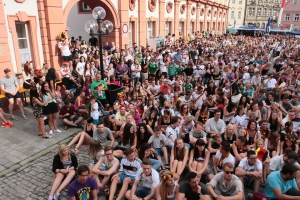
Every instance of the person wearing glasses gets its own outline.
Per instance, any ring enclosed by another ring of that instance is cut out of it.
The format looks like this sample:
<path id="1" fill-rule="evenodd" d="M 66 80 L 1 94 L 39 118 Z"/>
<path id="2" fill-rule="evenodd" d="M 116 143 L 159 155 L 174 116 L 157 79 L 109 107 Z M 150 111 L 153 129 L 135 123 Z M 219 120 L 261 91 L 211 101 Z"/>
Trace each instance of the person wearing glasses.
<path id="1" fill-rule="evenodd" d="M 247 157 L 242 159 L 239 164 L 239 165 L 236 169 L 236 174 L 240 179 L 242 182 L 244 186 L 250 186 L 250 188 L 253 183 L 254 185 L 254 192 L 258 192 L 259 190 L 260 180 L 262 176 L 262 163 L 261 161 L 257 159 L 257 156 L 255 152 L 256 151 L 250 150 L 247 153 Z"/>
<path id="2" fill-rule="evenodd" d="M 105 146 L 104 151 L 104 156 L 100 158 L 92 170 L 91 169 L 92 176 L 96 181 L 99 189 L 100 189 L 104 188 L 106 184 L 110 181 L 110 179 L 116 172 L 118 168 L 120 163 L 118 159 L 113 155 L 113 148 L 110 146 Z M 103 178 L 101 182 L 100 183 L 99 175 L 103 176 Z"/>
<path id="3" fill-rule="evenodd" d="M 219 173 L 214 176 L 212 180 L 208 183 L 207 182 L 207 187 L 212 197 L 217 200 L 222 199 L 242 199 L 244 198 L 243 191 L 243 186 L 241 181 L 237 176 L 233 174 L 234 172 L 234 167 L 232 163 L 228 162 L 227 162 L 225 163 L 224 163 L 222 172 Z"/>

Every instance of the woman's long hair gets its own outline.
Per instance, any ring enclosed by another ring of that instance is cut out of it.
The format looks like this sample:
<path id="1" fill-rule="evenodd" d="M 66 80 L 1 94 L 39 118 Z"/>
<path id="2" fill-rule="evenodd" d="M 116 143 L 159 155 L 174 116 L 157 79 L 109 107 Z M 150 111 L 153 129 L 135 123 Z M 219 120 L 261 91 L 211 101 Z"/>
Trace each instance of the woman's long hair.
<path id="1" fill-rule="evenodd" d="M 139 142 L 141 139 L 141 134 L 142 134 L 140 130 L 141 127 L 143 127 L 145 131 L 144 136 L 144 140 L 146 136 L 150 136 L 152 134 L 150 133 L 149 132 L 147 126 L 145 123 L 140 123 L 137 131 L 137 141 Z"/>
<path id="2" fill-rule="evenodd" d="M 128 144 L 129 142 L 131 146 L 132 144 L 133 146 L 134 141 L 135 133 L 130 133 L 131 126 L 132 127 L 134 126 L 130 123 L 126 123 L 124 127 L 123 133 L 123 137 L 122 141 L 124 146 Z"/>
<path id="3" fill-rule="evenodd" d="M 200 138 L 196 141 L 195 146 L 196 148 L 194 150 L 194 158 L 198 158 L 201 157 L 205 159 L 205 149 L 206 151 L 205 146 L 205 142 Z M 199 152 L 198 148 L 196 147 L 199 146 L 204 146 L 204 147 L 203 151 Z"/>
<path id="4" fill-rule="evenodd" d="M 30 103 L 33 108 L 33 97 L 37 98 L 38 99 L 39 99 L 39 95 L 38 92 L 37 87 L 31 87 L 30 90 Z"/>
<path id="5" fill-rule="evenodd" d="M 278 143 L 277 139 L 281 136 L 276 132 L 272 132 L 269 136 L 268 139 L 271 145 L 273 145 L 274 148 L 276 148 Z"/>
<path id="6" fill-rule="evenodd" d="M 143 160 L 145 155 L 145 151 L 151 148 L 150 144 L 146 143 L 145 143 L 140 146 L 140 150 L 138 154 L 139 154 L 139 158 L 142 160 Z"/>
<path id="7" fill-rule="evenodd" d="M 296 149 L 296 145 L 297 137 L 296 139 L 295 135 L 291 134 L 288 135 L 287 136 L 286 134 L 285 139 L 283 143 L 283 149 L 286 149 L 288 147 L 286 143 L 287 139 L 288 140 L 292 142 L 292 147 L 291 145 L 290 149 L 291 147 L 294 152 Z"/>
<path id="8" fill-rule="evenodd" d="M 161 196 L 161 200 L 167 200 L 167 194 L 168 192 L 167 187 L 168 189 L 167 182 L 169 180 L 165 179 L 161 179 L 161 184 L 160 191 L 159 191 Z M 172 172 L 170 171 L 163 171 L 161 174 L 161 176 L 173 176 Z M 174 186 L 175 187 L 176 187 L 175 183 Z"/>
<path id="9" fill-rule="evenodd" d="M 44 85 L 47 84 L 49 85 L 49 89 L 52 90 L 50 88 L 50 84 L 46 81 L 44 81 L 41 85 L 41 92 L 43 95 L 47 94 L 46 90 L 44 89 Z"/>
<path id="10" fill-rule="evenodd" d="M 181 138 L 177 138 L 176 140 L 175 138 L 174 145 L 174 159 L 180 161 L 182 161 L 184 159 L 185 151 L 186 151 L 185 144 L 180 152 L 179 150 L 178 150 L 176 146 L 177 146 L 177 143 L 180 139 L 183 143 L 183 139 Z"/>
<path id="11" fill-rule="evenodd" d="M 229 132 L 227 131 L 229 128 L 233 128 L 233 125 L 232 124 L 228 124 L 226 127 L 224 135 L 224 139 L 226 140 L 230 140 L 231 141 L 233 137 L 234 133 L 231 134 L 230 139 L 227 134 Z"/>
<path id="12" fill-rule="evenodd" d="M 69 150 L 69 147 L 65 144 L 61 144 L 59 147 L 57 155 L 59 155 L 60 159 L 62 160 L 63 157 L 62 152 L 64 149 L 68 148 Z M 69 160 L 71 159 L 70 154 L 70 150 L 69 152 L 69 156 L 68 154 Z"/>
<path id="13" fill-rule="evenodd" d="M 99 153 L 98 152 L 104 149 L 100 142 L 96 140 L 92 139 L 90 143 L 90 149 L 89 147 L 91 155 L 95 156 Z"/>

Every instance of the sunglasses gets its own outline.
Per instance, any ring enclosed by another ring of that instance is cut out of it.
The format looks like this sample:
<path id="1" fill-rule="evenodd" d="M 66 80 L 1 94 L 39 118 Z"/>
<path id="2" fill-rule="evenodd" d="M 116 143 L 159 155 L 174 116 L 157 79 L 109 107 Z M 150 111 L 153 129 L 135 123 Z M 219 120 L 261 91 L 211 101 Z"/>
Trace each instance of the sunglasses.
<path id="1" fill-rule="evenodd" d="M 225 171 L 226 174 L 234 174 L 234 171 Z"/>

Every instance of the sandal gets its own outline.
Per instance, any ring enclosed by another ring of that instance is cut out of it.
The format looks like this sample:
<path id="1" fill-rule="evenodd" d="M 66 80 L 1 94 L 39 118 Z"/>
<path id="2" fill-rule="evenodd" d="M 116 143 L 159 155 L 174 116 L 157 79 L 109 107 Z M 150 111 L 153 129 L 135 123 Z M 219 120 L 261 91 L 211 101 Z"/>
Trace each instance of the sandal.
<path id="1" fill-rule="evenodd" d="M 78 152 L 78 148 L 76 147 L 72 150 L 71 151 L 75 154 L 79 153 Z"/>
<path id="2" fill-rule="evenodd" d="M 38 134 L 38 136 L 42 136 L 42 134 Z"/>
<path id="3" fill-rule="evenodd" d="M 45 135 L 47 136 L 42 136 L 42 138 L 47 139 L 51 138 L 51 136 Z"/>

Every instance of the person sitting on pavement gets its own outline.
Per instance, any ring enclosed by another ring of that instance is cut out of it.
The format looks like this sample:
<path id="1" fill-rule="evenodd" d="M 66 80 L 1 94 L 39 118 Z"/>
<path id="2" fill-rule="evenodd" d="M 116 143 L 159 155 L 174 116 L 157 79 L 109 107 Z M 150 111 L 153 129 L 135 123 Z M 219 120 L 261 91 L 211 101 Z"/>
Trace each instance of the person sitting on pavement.
<path id="1" fill-rule="evenodd" d="M 3 115 L 3 108 L 4 106 L 2 101 L 0 98 L 0 118 L 2 122 L 1 125 L 1 127 L 9 128 L 14 124 L 10 121 L 5 119 Z"/>
<path id="2" fill-rule="evenodd" d="M 158 172 L 152 168 L 151 162 L 149 159 L 145 158 L 142 162 L 142 166 L 143 167 L 138 170 L 133 184 L 131 190 L 127 191 L 125 195 L 127 199 L 134 199 L 138 198 L 147 199 L 152 199 L 155 197 L 156 189 L 160 181 Z M 162 176 L 162 180 L 166 177 Z M 143 182 L 140 184 L 138 183 Z"/>
<path id="3" fill-rule="evenodd" d="M 299 196 L 300 196 L 300 192 L 295 179 L 296 178 L 296 174 L 299 170 L 295 165 L 287 163 L 288 164 L 284 164 L 281 170 L 270 173 L 267 178 L 264 192 L 268 199 L 272 200 L 279 199 L 289 199 L 293 200 L 300 199 Z"/>
<path id="4" fill-rule="evenodd" d="M 194 146 L 197 140 L 201 138 L 205 143 L 206 145 L 207 143 L 206 132 L 203 131 L 203 124 L 200 122 L 196 122 L 194 126 L 194 129 L 190 131 L 189 136 L 190 144 Z"/>
<path id="5" fill-rule="evenodd" d="M 163 177 L 156 189 L 156 200 L 174 200 L 177 198 L 179 190 L 179 185 L 176 181 L 175 183 L 175 177 L 174 179 L 175 174 L 170 172 L 171 171 L 164 171 L 162 172 L 161 173 L 161 177 Z M 165 177 L 167 178 L 164 178 Z"/>
<path id="6" fill-rule="evenodd" d="M 259 192 L 260 180 L 262 176 L 262 163 L 261 161 L 257 159 L 257 156 L 255 152 L 256 151 L 250 150 L 247 153 L 247 157 L 242 159 L 239 164 L 239 165 L 236 169 L 235 173 L 241 180 L 245 188 L 245 185 L 248 186 L 252 187 L 252 184 L 254 184 L 254 192 Z"/>
<path id="7" fill-rule="evenodd" d="M 247 155 L 248 148 L 246 144 L 246 138 L 244 136 L 241 136 L 237 137 L 237 138 L 235 142 L 234 141 L 231 147 L 231 153 L 234 157 L 235 159 L 235 163 L 239 164 L 238 163 L 244 158 L 248 156 Z"/>
<path id="8" fill-rule="evenodd" d="M 19 90 L 19 85 L 16 77 L 14 76 L 12 76 L 11 70 L 7 68 L 5 69 L 4 70 L 5 76 L 1 79 L 0 80 L 0 87 L 1 91 L 5 93 L 5 97 L 7 98 L 9 103 L 8 108 L 10 116 L 12 120 L 18 120 L 12 114 L 14 103 L 15 100 L 20 109 L 23 119 L 27 120 L 27 118 L 24 113 L 24 111 L 23 104 L 21 100 L 21 96 Z"/>
<path id="9" fill-rule="evenodd" d="M 284 154 L 272 157 L 270 163 L 269 168 L 267 171 L 268 175 L 269 174 L 273 171 L 277 171 L 281 170 L 284 165 L 285 164 L 289 163 L 295 165 L 300 171 L 300 166 L 298 162 L 297 163 L 298 158 L 298 154 L 295 152 L 290 148 L 286 148 L 284 151 Z"/>
<path id="10" fill-rule="evenodd" d="M 207 170 L 210 157 L 210 152 L 205 148 L 205 144 L 204 140 L 199 138 L 196 142 L 195 144 L 195 148 L 190 152 L 189 165 L 189 169 L 191 172 L 195 172 L 200 179 L 201 181 L 201 177 L 202 175 L 206 176 L 208 172 L 208 170 Z"/>
<path id="11" fill-rule="evenodd" d="M 234 174 L 234 165 L 231 165 L 233 164 L 229 162 L 225 162 L 223 166 L 222 172 L 219 173 L 215 175 L 209 183 L 207 183 L 207 187 L 212 197 L 217 200 L 222 199 L 226 200 L 237 199 L 243 199 L 244 195 L 243 191 L 243 186 L 241 180 L 235 175 Z"/>
<path id="12" fill-rule="evenodd" d="M 81 89 L 80 94 L 75 100 L 74 107 L 76 112 L 80 113 L 81 114 L 86 114 L 87 116 L 88 112 L 88 111 L 85 106 L 86 106 L 86 102 L 87 98 L 86 93 L 83 89 L 82 91 Z"/>
<path id="13" fill-rule="evenodd" d="M 56 200 L 59 198 L 60 194 L 61 191 L 71 182 L 75 175 L 75 172 L 78 166 L 78 164 L 76 156 L 70 153 L 69 147 L 65 144 L 61 144 L 59 147 L 58 153 L 54 156 L 52 170 L 55 174 L 55 178 L 52 185 L 48 200 L 52 200 L 53 198 Z"/>
<path id="14" fill-rule="evenodd" d="M 75 108 L 71 103 L 69 99 L 66 99 L 64 102 L 65 105 L 61 108 L 59 114 L 59 118 L 61 119 L 65 126 L 64 128 L 65 130 L 69 127 L 68 126 L 79 128 L 82 128 L 82 126 L 80 123 L 83 119 L 83 117 L 76 114 Z"/>
<path id="15" fill-rule="evenodd" d="M 206 185 L 201 182 L 199 178 L 195 172 L 188 172 L 188 174 L 186 176 L 186 181 L 180 184 L 179 192 L 176 199 L 179 200 L 210 200 L 210 194 L 208 189 Z"/>
<path id="16" fill-rule="evenodd" d="M 97 128 L 98 126 L 98 128 L 94 130 L 93 135 L 93 139 L 96 140 L 100 141 L 102 146 L 106 146 L 109 145 L 113 147 L 114 148 L 118 146 L 118 144 L 119 143 L 115 142 L 115 139 L 112 134 L 110 129 L 104 126 L 104 122 L 99 122 Z M 109 138 L 110 140 L 107 139 Z"/>
<path id="17" fill-rule="evenodd" d="M 209 134 L 209 137 L 212 137 L 218 134 L 220 135 L 225 132 L 226 126 L 225 122 L 221 119 L 220 120 L 221 114 L 221 110 L 217 109 L 215 110 L 214 111 L 214 117 L 207 120 L 206 124 L 205 125 L 206 129 L 206 133 Z"/>
<path id="18" fill-rule="evenodd" d="M 189 150 L 188 149 L 184 144 L 183 139 L 181 138 L 176 138 L 174 142 L 174 146 L 171 151 L 170 160 L 170 169 L 171 171 L 176 173 L 177 179 L 178 181 L 185 168 L 187 163 Z"/>
<path id="19" fill-rule="evenodd" d="M 68 188 L 67 196 L 69 196 L 71 200 L 87 199 L 92 200 L 97 200 L 98 198 L 97 194 L 98 192 L 98 187 L 96 182 L 93 178 L 88 175 L 90 175 L 90 171 L 89 167 L 85 165 L 82 165 L 78 167 L 77 175 L 78 173 L 78 178 L 71 183 Z"/>
<path id="20" fill-rule="evenodd" d="M 105 147 L 104 148 L 104 156 L 100 158 L 91 171 L 92 172 L 92 176 L 96 181 L 99 189 L 105 188 L 105 187 L 110 181 L 112 177 L 117 171 L 118 167 L 120 166 L 120 162 L 119 161 L 113 154 L 113 149 L 111 146 L 107 146 Z M 100 183 L 99 175 L 104 177 Z"/>
<path id="21" fill-rule="evenodd" d="M 121 160 L 119 172 L 112 177 L 111 180 L 112 181 L 109 194 L 109 200 L 113 200 L 117 188 L 117 184 L 122 184 L 122 186 L 118 196 L 116 200 L 121 200 L 128 189 L 128 187 L 136 177 L 137 173 L 142 166 L 141 165 L 142 161 L 139 158 L 135 157 L 135 153 L 133 149 L 129 148 L 127 149 L 126 149 L 124 153 L 126 155 Z"/>
<path id="22" fill-rule="evenodd" d="M 177 139 L 178 138 L 180 133 L 180 129 L 179 127 L 181 123 L 181 119 L 177 116 L 175 116 L 171 118 L 171 120 L 170 124 L 167 128 L 166 130 L 167 146 L 169 152 L 174 146 L 175 139 Z"/>
<path id="23" fill-rule="evenodd" d="M 219 149 L 216 153 L 215 160 L 213 162 L 213 169 L 215 174 L 222 171 L 223 165 L 225 163 L 229 162 L 233 165 L 235 165 L 235 160 L 233 156 L 230 152 L 230 143 L 227 141 L 222 141 Z M 211 179 L 211 175 L 210 178 L 208 179 Z"/>

